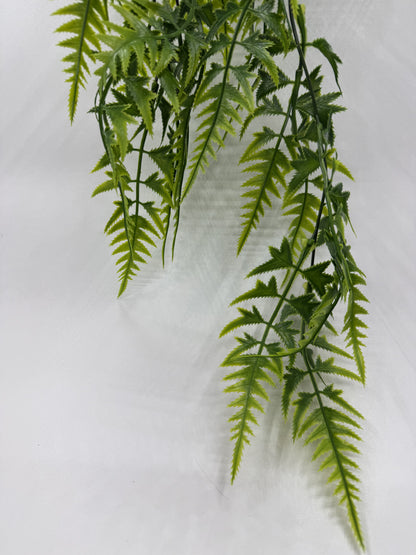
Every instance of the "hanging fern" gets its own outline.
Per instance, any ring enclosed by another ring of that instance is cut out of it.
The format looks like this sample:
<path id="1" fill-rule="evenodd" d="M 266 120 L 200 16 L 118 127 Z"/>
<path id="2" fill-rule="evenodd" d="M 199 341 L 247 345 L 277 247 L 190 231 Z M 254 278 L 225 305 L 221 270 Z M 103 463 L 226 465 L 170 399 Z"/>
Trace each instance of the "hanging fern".
<path id="1" fill-rule="evenodd" d="M 334 117 L 345 109 L 340 100 L 339 71 L 340 59 L 323 36 L 309 42 L 304 7 L 294 0 L 228 2 L 124 0 L 113 1 L 85 0 L 59 8 L 55 14 L 71 18 L 56 30 L 73 35 L 59 44 L 72 50 L 65 58 L 70 85 L 70 120 L 74 118 L 80 86 L 85 86 L 91 63 L 96 63 L 97 92 L 92 110 L 97 120 L 104 152 L 93 170 L 105 172 L 105 179 L 92 193 L 113 195 L 113 209 L 104 230 L 111 240 L 120 279 L 119 296 L 160 243 L 163 262 L 169 239 L 173 255 L 185 198 L 222 147 L 226 148 L 228 135 L 238 135 L 242 141 L 253 130 L 239 162 L 243 178 L 241 231 L 236 250 L 240 253 L 260 223 L 266 209 L 275 210 L 277 197 L 287 224 L 287 234 L 269 248 L 269 257 L 247 274 L 251 285 L 231 303 L 239 312 L 224 328 L 221 335 L 237 333 L 236 345 L 225 358 L 227 393 L 232 395 L 231 438 L 233 442 L 231 481 L 236 479 L 245 450 L 256 431 L 270 396 L 270 387 L 280 388 L 283 418 L 292 420 L 293 437 L 313 445 L 312 458 L 319 461 L 345 510 L 359 546 L 365 547 L 357 507 L 359 499 L 358 446 L 362 414 L 347 400 L 338 383 L 365 382 L 364 344 L 365 334 L 365 278 L 351 254 L 346 231 L 351 225 L 348 204 L 349 194 L 342 181 L 353 176 L 340 160 L 335 146 Z M 324 67 L 331 68 L 337 90 L 323 93 Z M 321 65 L 309 67 L 306 56 L 310 48 L 323 57 Z M 285 56 L 296 62 L 293 76 L 279 67 Z M 344 308 L 344 320 L 340 330 L 334 314 Z M 345 335 L 344 348 L 331 338 L 339 332 Z"/>

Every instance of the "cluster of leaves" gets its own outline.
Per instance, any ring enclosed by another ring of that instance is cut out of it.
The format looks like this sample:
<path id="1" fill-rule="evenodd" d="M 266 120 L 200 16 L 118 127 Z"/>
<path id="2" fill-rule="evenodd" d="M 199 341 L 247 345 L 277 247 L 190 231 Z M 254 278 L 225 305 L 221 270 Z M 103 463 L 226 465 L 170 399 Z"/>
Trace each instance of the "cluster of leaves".
<path id="1" fill-rule="evenodd" d="M 324 37 L 308 42 L 304 9 L 296 0 L 222 1 L 80 0 L 54 13 L 72 18 L 56 30 L 71 35 L 59 44 L 71 51 L 65 58 L 70 85 L 69 105 L 70 119 L 74 118 L 79 91 L 86 83 L 91 63 L 95 64 L 98 84 L 94 107 L 104 151 L 93 171 L 104 170 L 107 179 L 93 191 L 94 196 L 108 191 L 117 196 L 105 232 L 111 236 L 120 276 L 119 296 L 160 241 L 163 260 L 169 237 L 173 254 L 183 200 L 200 175 L 225 145 L 227 134 L 244 136 L 254 124 L 252 139 L 241 158 L 242 171 L 250 176 L 243 183 L 242 229 L 237 248 L 239 254 L 275 196 L 281 199 L 284 214 L 289 221 L 288 232 L 278 247 L 270 247 L 270 258 L 249 273 L 249 277 L 269 274 L 268 281 L 259 280 L 231 304 L 239 304 L 239 316 L 224 327 L 223 335 L 249 325 L 255 331 L 236 338 L 237 344 L 222 364 L 232 367 L 226 391 L 233 394 L 232 437 L 233 442 L 232 481 L 236 477 L 245 447 L 269 397 L 267 387 L 281 384 L 283 416 L 292 414 L 293 436 L 315 444 L 313 459 L 322 458 L 320 469 L 330 470 L 329 481 L 335 484 L 335 493 L 346 506 L 352 528 L 359 544 L 364 546 L 356 505 L 359 493 L 356 460 L 360 413 L 347 402 L 336 380 L 346 378 L 365 383 L 365 370 L 362 352 L 365 324 L 362 320 L 367 300 L 361 290 L 366 280 L 352 257 L 344 230 L 349 223 L 348 196 L 339 177 L 352 178 L 347 168 L 338 160 L 332 116 L 345 109 L 337 103 L 341 92 L 322 92 L 322 67 L 307 68 L 306 49 L 316 49 L 332 69 L 338 89 L 338 67 L 341 61 Z M 344 333 L 347 352 L 326 337 L 337 332 L 331 321 L 336 306 L 345 305 Z M 297 58 L 297 68 L 292 78 L 284 73 L 276 62 L 286 57 Z M 335 356 L 348 360 L 347 369 L 336 364 Z M 197 122 L 196 138 L 189 131 L 195 118 Z M 251 309 L 245 306 L 248 300 L 256 302 Z M 285 108 L 278 96 L 288 98 Z M 132 176 L 129 167 L 138 168 Z M 354 360 L 356 368 L 348 367 Z"/>

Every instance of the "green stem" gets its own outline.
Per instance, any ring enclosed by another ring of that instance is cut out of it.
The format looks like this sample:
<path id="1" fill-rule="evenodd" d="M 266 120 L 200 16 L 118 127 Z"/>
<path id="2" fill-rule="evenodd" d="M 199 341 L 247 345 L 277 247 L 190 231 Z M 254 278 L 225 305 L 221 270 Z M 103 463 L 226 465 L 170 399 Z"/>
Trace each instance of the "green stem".
<path id="1" fill-rule="evenodd" d="M 106 97 L 112 84 L 112 77 L 110 77 L 107 82 L 101 94 L 98 109 L 98 120 L 101 139 L 112 168 L 113 174 L 116 170 L 116 165 L 114 160 L 114 156 L 111 145 L 107 144 L 106 132 L 104 128 L 104 122 L 106 123 L 106 127 L 109 128 L 104 109 Z M 129 235 L 128 226 L 128 220 L 129 216 L 128 211 L 127 201 L 122 188 L 120 181 L 117 181 L 117 186 L 121 196 L 123 212 L 124 227 L 130 254 L 133 256 L 133 250 Z"/>
<path id="2" fill-rule="evenodd" d="M 182 150 L 182 156 L 180 160 L 179 172 L 174 171 L 174 190 L 173 195 L 176 208 L 174 233 L 172 243 L 172 260 L 173 258 L 179 226 L 182 189 L 188 159 L 189 137 L 189 129 L 193 105 L 205 72 L 206 65 L 204 62 L 199 70 L 197 79 L 195 73 L 193 77 L 193 82 L 190 83 L 185 91 L 187 96 L 186 100 L 188 103 L 185 119 L 181 121 L 185 123 L 184 136 L 185 146 Z M 167 220 L 165 232 L 162 245 L 162 263 L 164 267 L 166 245 L 169 229 L 172 209 L 169 205 L 167 208 Z M 192 95 L 189 94 L 194 88 Z"/>
<path id="3" fill-rule="evenodd" d="M 137 172 L 136 175 L 136 199 L 135 216 L 136 221 L 137 219 L 139 210 L 140 188 L 142 168 L 144 150 L 144 146 L 148 135 L 148 131 L 146 128 L 143 132 L 142 138 L 139 151 Z M 136 223 L 134 230 L 133 237 L 133 246 L 134 244 L 136 235 L 137 225 Z"/>

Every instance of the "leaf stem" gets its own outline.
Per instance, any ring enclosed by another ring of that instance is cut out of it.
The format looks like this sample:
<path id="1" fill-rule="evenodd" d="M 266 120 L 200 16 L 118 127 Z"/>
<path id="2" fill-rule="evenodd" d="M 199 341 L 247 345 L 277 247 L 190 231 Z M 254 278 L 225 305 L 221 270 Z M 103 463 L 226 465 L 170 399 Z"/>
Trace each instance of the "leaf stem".
<path id="1" fill-rule="evenodd" d="M 111 145 L 107 144 L 106 132 L 104 128 L 104 121 L 106 117 L 103 109 L 105 104 L 105 100 L 113 80 L 110 76 L 101 94 L 97 91 L 97 96 L 99 93 L 100 99 L 98 109 L 98 120 L 101 139 L 112 167 L 113 175 L 116 170 L 116 165 L 114 160 L 114 156 Z M 128 225 L 128 218 L 129 218 L 127 202 L 123 189 L 119 180 L 117 180 L 117 186 L 120 192 L 122 203 L 124 226 L 128 245 L 131 256 L 133 256 L 133 250 L 129 236 Z"/>

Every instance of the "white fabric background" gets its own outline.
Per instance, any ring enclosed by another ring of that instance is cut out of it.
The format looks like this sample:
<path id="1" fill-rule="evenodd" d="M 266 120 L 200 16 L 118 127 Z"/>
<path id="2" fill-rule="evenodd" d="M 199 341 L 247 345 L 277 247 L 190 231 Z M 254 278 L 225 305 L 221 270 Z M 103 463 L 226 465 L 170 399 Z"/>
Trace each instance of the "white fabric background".
<path id="1" fill-rule="evenodd" d="M 235 313 L 226 306 L 246 286 L 242 277 L 267 254 L 265 245 L 281 240 L 273 219 L 268 217 L 237 260 L 234 251 L 239 231 L 238 145 L 212 165 L 209 177 L 200 178 L 183 208 L 183 220 L 175 262 L 162 270 L 158 254 L 118 301 L 115 267 L 102 229 L 110 210 L 110 197 L 89 198 L 100 177 L 88 173 L 101 153 L 94 117 L 85 115 L 92 101 L 82 94 L 76 122 L 71 129 L 66 114 L 67 91 L 53 29 L 59 24 L 48 15 L 59 3 L 16 1 L 1 5 L 1 63 L 0 354 L 0 548 L 2 555 L 146 555 L 351 554 L 357 552 L 343 517 L 303 446 L 291 442 L 289 426 L 281 421 L 278 392 L 273 397 L 232 488 L 228 483 L 231 446 L 220 363 L 233 344 L 232 337 L 218 341 L 218 333 Z M 311 37 L 326 36 L 342 59 L 341 80 L 347 112 L 336 119 L 339 155 L 355 174 L 350 207 L 357 238 L 350 236 L 356 259 L 367 273 L 370 307 L 366 389 L 347 385 L 347 396 L 366 416 L 361 460 L 362 492 L 361 515 L 369 553 L 380 555 L 415 553 L 416 442 L 415 307 L 415 120 L 416 50 L 414 1 L 364 0 L 307 0 L 307 13 Z"/>

